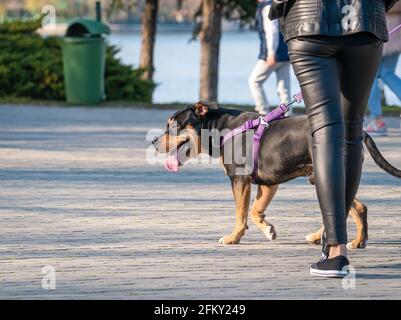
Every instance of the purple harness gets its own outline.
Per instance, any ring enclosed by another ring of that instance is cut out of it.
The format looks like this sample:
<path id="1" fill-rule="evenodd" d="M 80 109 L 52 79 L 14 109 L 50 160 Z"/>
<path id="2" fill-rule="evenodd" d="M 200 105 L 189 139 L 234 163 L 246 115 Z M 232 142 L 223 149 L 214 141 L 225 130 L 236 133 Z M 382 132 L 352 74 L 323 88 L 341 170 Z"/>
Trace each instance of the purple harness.
<path id="1" fill-rule="evenodd" d="M 252 120 L 252 119 L 247 121 L 242 125 L 230 131 L 226 134 L 224 136 L 221 143 L 222 148 L 226 142 L 235 136 L 244 132 L 250 129 L 254 129 L 253 144 L 253 149 L 252 153 L 253 157 L 253 162 L 252 181 L 255 182 L 256 181 L 258 166 L 258 159 L 260 144 L 261 139 L 265 129 L 268 127 L 270 122 L 274 120 L 282 119 L 287 111 L 289 110 L 289 106 L 296 102 L 298 103 L 302 102 L 303 98 L 301 93 L 298 93 L 293 96 L 294 100 L 288 104 L 282 104 L 278 107 L 265 116 Z"/>

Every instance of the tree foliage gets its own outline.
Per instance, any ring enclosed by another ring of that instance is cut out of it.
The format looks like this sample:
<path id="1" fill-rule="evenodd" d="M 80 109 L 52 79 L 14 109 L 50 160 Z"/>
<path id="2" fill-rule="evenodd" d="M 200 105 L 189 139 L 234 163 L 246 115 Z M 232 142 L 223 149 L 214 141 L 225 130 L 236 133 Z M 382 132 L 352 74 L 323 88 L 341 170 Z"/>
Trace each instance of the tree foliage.
<path id="1" fill-rule="evenodd" d="M 223 17 L 230 21 L 235 21 L 239 23 L 241 27 L 242 27 L 248 24 L 252 24 L 256 13 L 257 3 L 255 0 L 217 0 L 218 5 L 222 6 Z M 202 1 L 199 7 L 196 11 L 193 18 L 194 20 L 194 24 L 192 32 L 192 38 L 189 40 L 192 41 L 196 39 L 202 27 Z"/>
<path id="2" fill-rule="evenodd" d="M 236 20 L 243 24 L 250 23 L 254 18 L 256 11 L 257 4 L 255 0 L 221 0 L 223 4 L 223 9 L 224 17 L 229 20 Z"/>
<path id="3" fill-rule="evenodd" d="M 62 58 L 62 39 L 57 37 L 47 37 L 43 38 L 35 32 L 41 25 L 41 19 L 23 22 L 8 22 L 0 24 L 0 97 L 27 98 L 46 100 L 65 100 L 65 95 Z M 140 79 L 142 71 L 131 66 L 122 64 L 116 57 L 119 50 L 115 47 L 108 44 L 106 58 L 105 87 L 107 100 L 129 100 L 150 102 L 155 85 L 152 81 L 144 81 Z"/>

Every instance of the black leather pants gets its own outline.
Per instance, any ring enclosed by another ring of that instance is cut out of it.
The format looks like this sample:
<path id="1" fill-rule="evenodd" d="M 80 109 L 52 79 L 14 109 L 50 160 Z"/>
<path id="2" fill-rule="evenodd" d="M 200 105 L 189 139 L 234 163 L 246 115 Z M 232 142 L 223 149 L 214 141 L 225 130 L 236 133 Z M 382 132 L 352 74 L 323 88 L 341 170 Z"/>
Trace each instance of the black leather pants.
<path id="1" fill-rule="evenodd" d="M 363 160 L 362 147 L 362 134 L 363 118 L 372 86 L 381 58 L 383 46 L 382 41 L 368 33 L 358 33 L 351 36 L 332 37 L 328 36 L 308 36 L 300 37 L 289 40 L 288 45 L 290 59 L 301 88 L 310 124 L 311 132 L 313 139 L 313 161 L 317 195 L 323 218 L 328 246 L 347 243 L 346 219 L 359 185 Z"/>

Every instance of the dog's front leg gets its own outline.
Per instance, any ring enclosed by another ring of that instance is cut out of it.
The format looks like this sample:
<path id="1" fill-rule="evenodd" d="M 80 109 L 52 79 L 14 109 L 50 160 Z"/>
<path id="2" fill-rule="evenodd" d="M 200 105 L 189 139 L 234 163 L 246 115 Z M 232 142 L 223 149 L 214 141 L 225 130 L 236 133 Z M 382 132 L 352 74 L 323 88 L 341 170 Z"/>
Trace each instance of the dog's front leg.
<path id="1" fill-rule="evenodd" d="M 275 240 L 277 236 L 274 226 L 265 220 L 265 216 L 264 213 L 267 207 L 270 203 L 274 196 L 278 188 L 278 185 L 267 186 L 265 185 L 259 185 L 256 197 L 251 212 L 251 218 L 259 230 L 270 240 Z"/>
<path id="2" fill-rule="evenodd" d="M 245 234 L 245 230 L 248 229 L 247 223 L 247 219 L 249 207 L 250 200 L 251 186 L 251 180 L 249 176 L 235 176 L 231 178 L 232 190 L 236 204 L 236 222 L 232 233 L 221 238 L 219 242 L 225 244 L 239 244 L 241 237 Z"/>

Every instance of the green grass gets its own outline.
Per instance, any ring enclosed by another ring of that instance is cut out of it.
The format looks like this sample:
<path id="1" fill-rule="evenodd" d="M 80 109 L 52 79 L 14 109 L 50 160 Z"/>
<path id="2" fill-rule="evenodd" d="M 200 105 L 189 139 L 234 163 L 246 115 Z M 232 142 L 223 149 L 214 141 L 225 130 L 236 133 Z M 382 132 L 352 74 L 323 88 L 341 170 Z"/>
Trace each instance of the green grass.
<path id="1" fill-rule="evenodd" d="M 383 105 L 382 110 L 385 115 L 389 115 L 400 116 L 401 111 L 401 107 L 392 105 L 393 106 L 384 106 Z"/>

